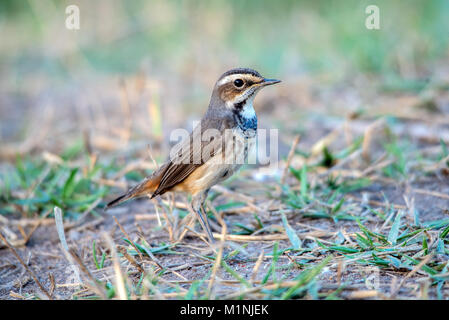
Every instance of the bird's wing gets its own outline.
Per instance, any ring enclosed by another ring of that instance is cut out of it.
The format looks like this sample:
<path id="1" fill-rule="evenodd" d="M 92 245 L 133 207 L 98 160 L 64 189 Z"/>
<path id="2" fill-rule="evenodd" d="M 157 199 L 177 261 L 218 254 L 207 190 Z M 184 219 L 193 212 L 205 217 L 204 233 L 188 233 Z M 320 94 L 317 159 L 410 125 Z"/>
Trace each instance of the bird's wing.
<path id="1" fill-rule="evenodd" d="M 232 121 L 225 119 L 209 119 L 201 121 L 200 126 L 197 126 L 190 135 L 190 136 L 180 143 L 172 154 L 177 155 L 171 157 L 167 165 L 161 173 L 161 179 L 159 184 L 152 197 L 162 194 L 183 181 L 194 171 L 217 153 L 221 151 L 224 146 L 223 142 L 225 129 L 232 129 Z M 219 134 L 219 137 L 213 137 L 215 134 Z"/>

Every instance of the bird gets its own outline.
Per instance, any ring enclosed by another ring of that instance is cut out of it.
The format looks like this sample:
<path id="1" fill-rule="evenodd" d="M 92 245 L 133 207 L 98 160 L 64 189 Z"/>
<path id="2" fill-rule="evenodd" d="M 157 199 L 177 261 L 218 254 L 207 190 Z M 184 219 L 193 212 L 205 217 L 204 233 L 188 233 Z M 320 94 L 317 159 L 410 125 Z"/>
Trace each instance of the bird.
<path id="1" fill-rule="evenodd" d="M 167 192 L 183 192 L 191 195 L 190 207 L 197 215 L 198 219 L 210 242 L 214 244 L 214 240 L 204 207 L 204 203 L 211 187 L 227 179 L 235 173 L 247 158 L 249 150 L 254 147 L 257 130 L 257 116 L 253 105 L 253 101 L 256 95 L 262 88 L 281 82 L 280 80 L 265 78 L 258 72 L 249 68 L 234 68 L 222 74 L 215 83 L 207 110 L 202 118 L 192 131 L 189 136 L 173 147 L 168 160 L 151 174 L 135 186 L 129 189 L 126 193 L 111 201 L 105 206 L 105 210 L 120 204 L 128 200 L 143 196 L 150 196 L 151 199 Z"/>

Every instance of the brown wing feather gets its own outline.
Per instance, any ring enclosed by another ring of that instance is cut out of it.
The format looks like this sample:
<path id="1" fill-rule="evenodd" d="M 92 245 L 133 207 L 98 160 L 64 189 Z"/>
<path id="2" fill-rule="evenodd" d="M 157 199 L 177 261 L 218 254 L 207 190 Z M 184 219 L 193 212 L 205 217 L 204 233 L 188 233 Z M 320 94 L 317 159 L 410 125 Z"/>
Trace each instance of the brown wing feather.
<path id="1" fill-rule="evenodd" d="M 232 128 L 232 120 L 225 118 L 221 119 L 204 119 L 201 123 L 201 127 L 196 127 L 190 135 L 189 138 L 179 145 L 178 150 L 189 150 L 189 152 L 182 153 L 180 157 L 176 159 L 170 160 L 166 169 L 163 173 L 159 184 L 152 196 L 153 197 L 164 193 L 183 181 L 193 172 L 199 167 L 203 165 L 208 159 L 215 155 L 217 150 L 222 147 L 217 145 L 222 143 L 220 139 L 215 139 L 208 141 L 202 141 L 203 133 L 208 129 L 216 129 L 223 135 L 224 130 Z M 201 144 L 201 151 L 190 146 L 197 145 L 193 143 Z M 204 150 L 210 150 L 212 152 L 204 154 Z M 193 159 L 199 159 L 198 163 L 193 163 Z M 199 153 L 203 150 L 203 156 Z"/>

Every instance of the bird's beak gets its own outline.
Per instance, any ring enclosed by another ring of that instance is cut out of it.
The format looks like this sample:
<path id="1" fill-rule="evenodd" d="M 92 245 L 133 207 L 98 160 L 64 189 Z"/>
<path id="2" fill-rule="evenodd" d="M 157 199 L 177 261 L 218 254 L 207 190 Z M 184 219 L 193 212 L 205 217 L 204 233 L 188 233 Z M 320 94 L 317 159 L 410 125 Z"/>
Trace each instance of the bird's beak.
<path id="1" fill-rule="evenodd" d="M 266 86 L 276 84 L 281 82 L 280 80 L 274 79 L 270 79 L 264 78 L 262 82 L 261 83 L 262 86 Z"/>

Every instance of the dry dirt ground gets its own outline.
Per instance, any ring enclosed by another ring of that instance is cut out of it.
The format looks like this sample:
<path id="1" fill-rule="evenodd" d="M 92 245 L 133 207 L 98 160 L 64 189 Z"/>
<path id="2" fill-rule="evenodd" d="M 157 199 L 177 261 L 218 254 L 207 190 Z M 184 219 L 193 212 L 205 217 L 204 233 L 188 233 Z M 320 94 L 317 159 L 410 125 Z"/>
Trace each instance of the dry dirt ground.
<path id="1" fill-rule="evenodd" d="M 262 173 L 258 168 L 247 167 L 234 179 L 213 191 L 211 202 L 218 212 L 209 212 L 217 236 L 222 232 L 218 216 L 226 222 L 227 234 L 222 257 L 227 265 L 215 269 L 215 255 L 198 234 L 202 232 L 198 224 L 190 227 L 182 240 L 177 241 L 190 216 L 182 219 L 180 213 L 187 200 L 181 196 L 162 198 L 156 212 L 154 203 L 147 199 L 130 202 L 105 213 L 100 209 L 78 220 L 64 219 L 66 242 L 80 260 L 70 262 L 62 249 L 53 217 L 40 215 L 26 218 L 20 215 L 0 216 L 3 234 L 8 238 L 12 249 L 3 244 L 0 248 L 0 299 L 31 299 L 35 298 L 78 299 L 106 295 L 103 286 L 115 286 L 119 269 L 130 292 L 130 297 L 173 298 L 198 298 L 208 292 L 209 298 L 278 298 L 299 282 L 297 276 L 310 267 L 315 267 L 326 258 L 330 258 L 313 280 L 304 282 L 304 290 L 295 292 L 290 298 L 344 298 L 388 299 L 449 298 L 449 281 L 437 282 L 424 267 L 429 267 L 447 277 L 448 246 L 447 239 L 441 239 L 445 249 L 438 248 L 442 231 L 448 224 L 449 212 L 449 173 L 444 161 L 424 162 L 415 161 L 413 154 L 432 157 L 441 152 L 440 140 L 449 141 L 447 92 L 437 94 L 432 98 L 439 111 L 421 110 L 421 99 L 407 94 L 377 98 L 373 107 L 361 118 L 346 112 L 344 117 L 338 115 L 338 106 L 352 101 L 353 91 L 342 92 L 335 88 L 330 91 L 289 94 L 283 93 L 277 103 L 285 107 L 284 112 L 273 109 L 274 98 L 268 95 L 260 104 L 261 112 L 271 112 L 260 120 L 263 126 L 272 127 L 271 118 L 283 123 L 279 169 Z M 314 153 L 317 146 L 327 145 L 334 152 L 340 151 L 358 136 L 364 137 L 364 143 L 356 151 L 335 161 L 331 166 L 318 166 L 307 172 L 309 201 L 297 209 L 288 204 L 289 189 L 296 195 L 302 192 L 302 182 L 289 171 L 285 178 L 286 191 L 279 182 L 286 164 L 300 171 L 304 164 L 312 165 L 322 161 L 322 152 Z M 337 218 L 339 213 L 360 218 L 367 230 L 389 237 L 398 213 L 403 215 L 396 238 L 414 230 L 419 230 L 414 240 L 399 246 L 376 243 L 377 250 L 391 248 L 392 252 L 378 251 L 375 259 L 368 247 L 363 250 L 357 240 L 357 233 L 363 234 L 357 221 Z M 386 154 L 381 143 L 391 134 L 408 140 L 413 147 L 406 155 L 408 160 L 406 177 L 396 178 L 385 176 L 382 170 L 399 161 L 397 155 Z M 338 200 L 330 204 L 320 186 L 326 184 L 330 175 L 345 182 L 367 176 L 371 183 L 343 194 L 344 202 L 337 211 Z M 296 112 L 288 101 L 308 106 L 301 115 L 301 127 L 288 119 Z M 157 250 L 140 256 L 124 238 Z M 417 211 L 421 224 L 444 221 L 439 228 L 421 230 L 415 225 Z M 300 131 L 301 139 L 292 158 L 285 160 L 295 136 Z M 286 231 L 290 225 L 300 240 L 300 249 L 292 250 L 294 240 Z M 329 109 L 315 107 L 333 100 L 334 116 L 328 116 Z M 105 253 L 103 268 L 96 267 L 92 246 L 95 240 L 97 264 Z M 119 183 L 104 200 L 108 200 L 125 189 Z M 384 114 L 392 114 L 400 120 L 391 125 L 383 120 Z M 401 252 L 417 261 L 408 265 Z M 341 251 L 338 247 L 355 248 L 358 253 Z M 137 288 L 143 287 L 148 289 L 147 293 L 139 296 Z M 390 257 L 377 266 L 372 260 Z M 25 246 L 20 244 L 21 239 L 31 234 Z M 99 290 L 91 279 L 98 279 L 101 283 Z M 368 152 L 370 161 L 363 160 L 363 152 Z M 299 150 L 313 154 L 306 159 Z M 239 225 L 252 229 L 241 235 L 243 230 Z M 303 89 L 314 86 L 293 84 Z M 14 249 L 24 262 L 19 264 Z M 157 212 L 161 217 L 162 227 L 158 224 Z M 143 274 L 155 281 L 142 280 Z M 208 286 L 212 278 L 214 282 L 210 292 Z M 274 273 L 266 275 L 274 265 Z M 126 186 L 133 183 L 122 179 Z M 113 266 L 117 260 L 121 269 Z M 218 239 L 217 252 L 222 243 Z M 402 106 L 392 110 L 391 105 Z M 394 258 L 401 261 L 395 265 Z"/>
<path id="2" fill-rule="evenodd" d="M 112 217 L 116 217 L 131 239 L 139 239 L 139 229 L 151 247 L 158 247 L 169 242 L 167 231 L 158 227 L 152 204 L 145 199 L 107 213 L 98 218 L 93 218 L 78 226 L 66 231 L 67 242 L 75 248 L 88 269 L 99 279 L 115 278 L 110 261 L 100 270 L 96 270 L 92 253 L 92 242 L 96 239 L 98 253 L 107 249 L 102 238 L 103 231 L 110 234 L 116 244 L 128 246 L 123 240 L 124 236 Z M 347 262 L 335 263 L 324 268 L 318 279 L 322 293 L 334 292 L 343 283 L 347 284 L 339 295 L 343 298 L 389 298 L 401 281 L 401 286 L 396 295 L 401 298 L 420 298 L 429 282 L 419 282 L 422 276 L 419 272 L 405 279 L 410 270 L 388 268 L 378 269 L 372 266 L 364 266 Z M 55 226 L 51 219 L 46 219 L 41 226 L 37 228 L 27 245 L 16 250 L 26 264 L 37 276 L 42 285 L 47 288 L 52 288 L 53 298 L 68 299 L 91 294 L 81 289 L 70 264 L 63 254 Z M 193 280 L 202 280 L 213 266 L 214 261 L 206 261 L 197 254 L 208 252 L 208 246 L 202 241 L 188 233 L 184 240 L 174 248 L 175 254 L 154 254 L 160 264 L 165 267 L 170 268 L 173 272 L 166 271 L 163 276 L 165 280 L 179 283 L 182 288 L 188 289 Z M 1 257 L 0 274 L 2 279 L 0 289 L 1 299 L 13 299 L 19 297 L 45 297 L 25 268 L 20 264 L 10 250 L 4 248 L 0 251 Z M 245 241 L 248 245 L 243 252 L 228 260 L 228 265 L 246 279 L 261 281 L 272 263 L 272 254 L 274 241 Z M 355 221 L 342 221 L 334 222 L 330 220 L 307 218 L 298 214 L 290 216 L 289 223 L 303 241 L 303 245 L 313 242 L 314 235 L 332 241 L 338 231 L 348 234 L 359 230 Z M 416 209 L 420 211 L 422 220 L 427 221 L 448 218 L 448 200 L 414 193 L 409 194 L 415 198 Z M 371 195 L 370 200 L 385 201 L 380 194 L 382 190 L 389 202 L 402 206 L 406 205 L 403 198 L 404 189 L 399 186 L 389 187 L 376 186 L 363 192 Z M 223 282 L 216 294 L 233 297 L 241 285 L 227 272 L 220 270 L 217 275 Z M 229 229 L 236 222 L 249 226 L 255 221 L 250 212 L 233 214 L 231 210 L 223 215 Z M 265 213 L 259 216 L 265 226 L 278 229 L 280 234 L 284 235 L 280 214 Z M 430 179 L 415 185 L 421 189 L 449 194 L 449 187 L 436 183 Z M 281 277 L 285 272 L 281 269 L 299 257 L 290 257 L 287 252 L 279 257 L 277 277 Z M 127 271 L 134 282 L 139 280 L 139 271 L 123 258 L 122 268 Z M 253 277 L 253 270 L 258 257 L 261 252 L 266 253 L 257 273 Z M 294 278 L 303 268 L 299 266 L 290 270 L 286 280 Z M 367 227 L 378 227 L 383 223 L 372 215 Z M 312 262 L 321 259 L 319 251 L 304 255 Z M 291 247 L 289 240 L 279 240 L 279 249 Z M 144 268 L 154 263 L 148 256 L 141 261 Z M 263 192 L 264 186 L 257 185 L 244 188 L 247 193 L 253 188 Z M 379 287 L 373 288 L 374 275 L 378 275 Z M 435 297 L 435 288 L 430 288 L 428 297 Z M 445 299 L 449 296 L 447 285 L 443 290 Z M 439 258 L 447 261 L 447 255 L 443 255 Z M 217 198 L 216 203 L 220 203 L 224 199 Z M 360 194 L 354 196 L 359 199 Z"/>

